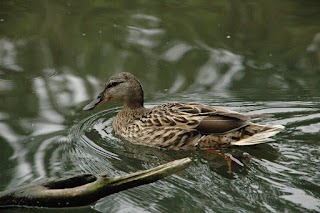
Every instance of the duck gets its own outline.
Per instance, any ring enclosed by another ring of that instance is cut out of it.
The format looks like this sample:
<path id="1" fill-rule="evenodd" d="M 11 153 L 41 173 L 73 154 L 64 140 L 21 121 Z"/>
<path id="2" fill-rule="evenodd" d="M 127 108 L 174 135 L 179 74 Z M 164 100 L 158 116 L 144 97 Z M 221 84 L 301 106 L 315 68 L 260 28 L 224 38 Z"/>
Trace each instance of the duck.
<path id="1" fill-rule="evenodd" d="M 238 112 L 219 107 L 192 102 L 178 102 L 161 104 L 152 108 L 146 108 L 144 105 L 144 93 L 143 88 L 139 80 L 132 74 L 128 72 L 120 72 L 110 77 L 101 93 L 92 101 L 83 108 L 84 111 L 91 110 L 105 103 L 112 101 L 119 101 L 123 103 L 123 107 L 117 114 L 113 120 L 112 125 L 113 131 L 115 135 L 131 143 L 156 147 L 165 149 L 178 150 L 201 150 L 218 149 L 239 146 L 254 145 L 268 142 L 270 138 L 283 130 L 285 126 L 279 125 L 266 125 L 255 123 L 252 121 L 261 115 L 245 115 Z"/>

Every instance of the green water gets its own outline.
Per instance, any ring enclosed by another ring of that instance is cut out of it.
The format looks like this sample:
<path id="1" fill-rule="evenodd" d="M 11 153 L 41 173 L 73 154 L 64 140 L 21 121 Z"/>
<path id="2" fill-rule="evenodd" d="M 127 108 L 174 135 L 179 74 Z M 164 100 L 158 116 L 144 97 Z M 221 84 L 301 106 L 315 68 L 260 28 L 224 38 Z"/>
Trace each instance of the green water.
<path id="1" fill-rule="evenodd" d="M 152 167 L 171 160 L 190 156 L 195 161 L 187 170 L 158 182 L 109 196 L 90 206 L 62 211 L 68 212 L 276 212 L 320 212 L 320 132 L 320 0 L 246 1 L 110 1 L 17 1 L 1 0 L 0 5 L 0 165 L 1 172 L 0 191 L 45 177 L 60 177 L 73 174 L 107 172 L 110 176 L 121 175 Z M 207 152 L 177 152 L 133 145 L 116 138 L 112 133 L 111 125 L 112 119 L 120 107 L 119 103 L 112 103 L 86 113 L 81 110 L 103 87 L 105 80 L 113 74 L 121 71 L 127 71 L 136 75 L 142 82 L 145 92 L 146 106 L 151 107 L 161 103 L 176 101 L 195 101 L 224 107 L 246 113 L 271 113 L 275 115 L 258 122 L 284 125 L 286 129 L 269 143 L 251 147 L 227 149 L 221 151 L 239 158 L 246 158 L 246 166 L 235 166 L 231 175 L 227 171 L 227 166 L 222 159 Z M 35 209 L 17 209 L 0 210 L 8 212 L 61 212 L 61 210 Z"/>

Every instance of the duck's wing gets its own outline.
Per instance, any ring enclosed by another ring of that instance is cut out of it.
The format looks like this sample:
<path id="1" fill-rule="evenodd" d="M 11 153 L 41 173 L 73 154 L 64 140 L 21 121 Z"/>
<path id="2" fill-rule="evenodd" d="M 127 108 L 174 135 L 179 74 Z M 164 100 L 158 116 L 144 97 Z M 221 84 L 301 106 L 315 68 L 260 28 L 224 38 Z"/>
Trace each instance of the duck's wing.
<path id="1" fill-rule="evenodd" d="M 177 126 L 181 127 L 185 129 L 194 129 L 198 131 L 202 134 L 213 134 L 217 135 L 222 134 L 229 132 L 234 131 L 248 125 L 248 121 L 250 118 L 244 115 L 237 112 L 225 109 L 218 107 L 213 107 L 205 105 L 194 103 L 173 103 L 159 106 L 153 110 L 153 115 L 157 115 L 155 119 L 158 125 L 165 126 Z"/>

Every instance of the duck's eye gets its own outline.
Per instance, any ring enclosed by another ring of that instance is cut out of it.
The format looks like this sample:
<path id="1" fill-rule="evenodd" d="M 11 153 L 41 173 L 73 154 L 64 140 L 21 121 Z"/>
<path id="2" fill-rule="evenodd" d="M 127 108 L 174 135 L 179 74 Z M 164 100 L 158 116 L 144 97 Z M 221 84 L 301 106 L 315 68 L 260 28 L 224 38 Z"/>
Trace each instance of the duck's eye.
<path id="1" fill-rule="evenodd" d="M 122 82 L 110 82 L 107 86 L 106 84 L 106 89 L 113 87 L 114 87 Z"/>

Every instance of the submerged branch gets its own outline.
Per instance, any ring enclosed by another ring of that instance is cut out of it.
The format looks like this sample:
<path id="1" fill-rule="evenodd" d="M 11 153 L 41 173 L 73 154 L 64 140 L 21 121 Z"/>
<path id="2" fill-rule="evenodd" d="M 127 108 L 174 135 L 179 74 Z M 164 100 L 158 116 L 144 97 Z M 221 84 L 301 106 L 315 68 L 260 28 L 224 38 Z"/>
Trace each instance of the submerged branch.
<path id="1" fill-rule="evenodd" d="M 110 178 L 105 175 L 101 175 L 98 179 L 91 174 L 85 174 L 59 179 L 46 179 L 21 186 L 6 191 L 0 192 L 0 207 L 21 206 L 55 207 L 71 207 L 88 205 L 98 200 L 103 197 L 128 189 L 138 186 L 154 182 L 181 170 L 185 169 L 191 161 L 189 157 L 183 159 L 177 160 L 146 170 L 137 172 L 123 176 Z"/>

